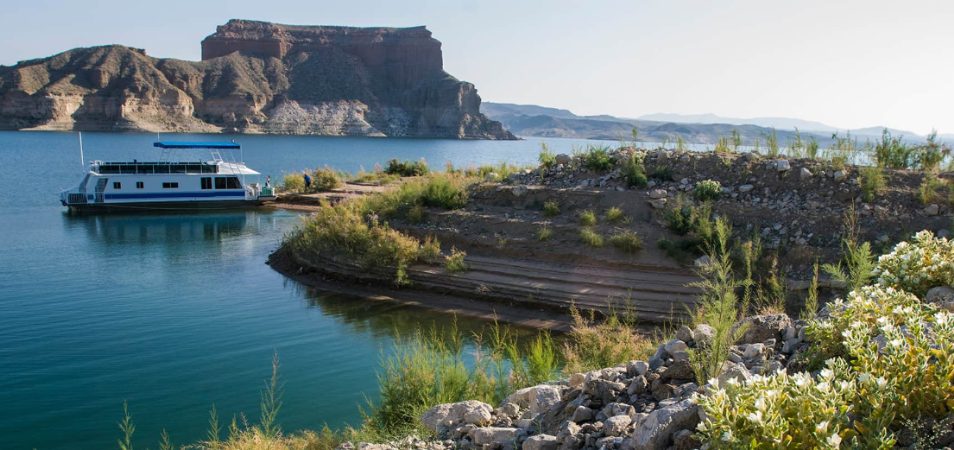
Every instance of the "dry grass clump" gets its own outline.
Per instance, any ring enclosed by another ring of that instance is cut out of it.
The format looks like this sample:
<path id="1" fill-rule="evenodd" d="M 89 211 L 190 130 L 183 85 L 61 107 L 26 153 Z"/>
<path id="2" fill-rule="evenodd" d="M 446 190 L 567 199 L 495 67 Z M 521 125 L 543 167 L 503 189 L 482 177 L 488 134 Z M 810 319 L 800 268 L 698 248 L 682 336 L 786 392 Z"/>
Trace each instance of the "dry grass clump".
<path id="1" fill-rule="evenodd" d="M 585 227 L 580 230 L 580 238 L 582 242 L 591 247 L 602 247 L 604 244 L 604 240 L 603 236 L 593 229 L 588 227 Z"/>
<path id="2" fill-rule="evenodd" d="M 638 234 L 630 230 L 623 230 L 617 232 L 610 236 L 609 243 L 616 248 L 627 253 L 637 253 L 642 247 L 642 241 L 638 235 Z"/>
<path id="3" fill-rule="evenodd" d="M 610 314 L 604 321 L 597 321 L 592 313 L 586 317 L 574 306 L 570 312 L 574 322 L 563 348 L 563 356 L 565 360 L 565 373 L 576 373 L 599 369 L 642 358 L 646 360 L 653 348 L 652 343 L 637 333 L 633 327 L 623 321 L 615 314 Z"/>

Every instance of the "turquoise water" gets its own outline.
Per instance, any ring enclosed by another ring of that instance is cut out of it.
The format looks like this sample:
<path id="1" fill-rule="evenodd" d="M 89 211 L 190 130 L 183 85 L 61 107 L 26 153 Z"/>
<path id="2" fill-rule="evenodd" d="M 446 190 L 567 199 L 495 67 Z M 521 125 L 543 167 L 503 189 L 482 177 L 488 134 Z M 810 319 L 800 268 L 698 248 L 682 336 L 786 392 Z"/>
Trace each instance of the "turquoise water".
<path id="1" fill-rule="evenodd" d="M 391 349 L 393 330 L 406 331 L 441 318 L 425 312 L 313 292 L 271 270 L 263 261 L 299 219 L 298 214 L 282 211 L 245 211 L 209 214 L 69 216 L 58 203 L 58 192 L 79 182 L 81 171 L 76 135 L 63 133 L 0 132 L 0 228 L 3 234 L 0 256 L 0 433 L 3 449 L 114 448 L 123 401 L 127 401 L 137 427 L 135 438 L 139 447 L 155 447 L 163 427 L 178 444 L 203 438 L 210 405 L 215 404 L 224 422 L 243 412 L 252 419 L 258 416 L 259 391 L 269 374 L 272 355 L 278 353 L 285 395 L 280 419 L 285 430 L 359 423 L 359 406 L 376 393 L 376 373 L 383 353 Z M 350 138 L 240 136 L 246 163 L 277 180 L 283 173 L 327 164 L 342 170 L 368 169 L 391 158 L 426 159 L 433 166 L 536 161 L 540 139 L 512 142 Z M 154 135 L 83 133 L 86 160 L 155 159 Z M 565 153 L 587 141 L 546 139 L 551 150 Z M 167 135 L 162 139 L 221 140 L 230 136 Z"/>

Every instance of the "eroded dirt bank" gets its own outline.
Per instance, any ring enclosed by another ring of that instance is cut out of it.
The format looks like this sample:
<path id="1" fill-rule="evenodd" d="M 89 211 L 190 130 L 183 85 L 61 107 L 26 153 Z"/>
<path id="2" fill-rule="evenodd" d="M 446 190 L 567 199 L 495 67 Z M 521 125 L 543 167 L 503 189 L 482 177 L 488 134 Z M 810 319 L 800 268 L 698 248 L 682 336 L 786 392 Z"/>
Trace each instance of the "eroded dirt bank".
<path id="1" fill-rule="evenodd" d="M 594 170 L 579 156 L 559 155 L 557 164 L 508 176 L 503 182 L 482 182 L 470 187 L 467 206 L 452 210 L 425 207 L 423 218 L 390 217 L 389 225 L 416 237 L 435 236 L 447 252 L 452 247 L 466 251 L 467 271 L 451 273 L 439 264 L 419 264 L 408 267 L 409 286 L 394 287 L 392 273 L 369 271 L 331 254 L 306 261 L 283 249 L 270 258 L 274 268 L 309 285 L 330 287 L 343 284 L 371 295 L 416 302 L 424 306 L 478 316 L 496 313 L 501 320 L 539 327 L 566 327 L 565 310 L 570 307 L 633 314 L 642 322 L 657 323 L 686 319 L 697 295 L 695 254 L 676 255 L 661 248 L 658 242 L 680 243 L 688 238 L 673 231 L 670 221 L 671 211 L 702 205 L 692 197 L 697 184 L 706 179 L 720 182 L 719 197 L 707 203 L 715 216 L 727 217 L 733 225 L 735 242 L 757 237 L 764 248 L 763 254 L 777 257 L 777 271 L 790 289 L 805 288 L 813 262 L 835 262 L 840 252 L 844 216 L 849 209 L 854 209 L 861 238 L 885 248 L 916 230 L 929 229 L 944 235 L 951 225 L 951 206 L 947 200 L 924 203 L 918 192 L 925 176 L 922 172 L 896 170 L 884 171 L 885 186 L 866 199 L 860 168 L 804 159 L 782 160 L 747 154 L 717 155 L 660 150 L 644 152 L 630 149 L 611 153 L 612 165 L 604 170 Z M 635 152 L 640 156 L 649 179 L 644 187 L 630 185 L 621 164 Z M 637 252 L 624 251 L 609 243 L 610 236 L 633 231 L 643 243 Z M 595 246 L 580 237 L 584 227 L 607 239 L 603 246 Z M 597 223 L 583 226 L 579 215 L 592 210 Z M 611 208 L 618 208 L 623 216 L 613 221 L 606 215 Z"/>

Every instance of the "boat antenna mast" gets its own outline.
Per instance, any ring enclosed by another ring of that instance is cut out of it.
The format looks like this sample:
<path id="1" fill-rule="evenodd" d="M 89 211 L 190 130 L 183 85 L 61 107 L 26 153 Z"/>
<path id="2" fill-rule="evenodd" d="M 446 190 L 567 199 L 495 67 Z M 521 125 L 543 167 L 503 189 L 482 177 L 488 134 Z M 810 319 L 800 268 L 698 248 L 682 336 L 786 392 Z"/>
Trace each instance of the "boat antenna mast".
<path id="1" fill-rule="evenodd" d="M 86 166 L 85 165 L 85 161 L 83 147 L 82 135 L 81 131 L 79 132 L 78 133 L 79 149 L 81 160 L 81 167 L 85 170 Z"/>

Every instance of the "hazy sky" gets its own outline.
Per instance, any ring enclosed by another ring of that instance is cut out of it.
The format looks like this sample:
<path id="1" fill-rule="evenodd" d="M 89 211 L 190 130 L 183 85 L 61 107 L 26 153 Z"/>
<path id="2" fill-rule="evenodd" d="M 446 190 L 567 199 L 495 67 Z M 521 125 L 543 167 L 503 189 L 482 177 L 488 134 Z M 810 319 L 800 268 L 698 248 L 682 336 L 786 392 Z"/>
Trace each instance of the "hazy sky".
<path id="1" fill-rule="evenodd" d="M 427 26 L 443 44 L 445 70 L 476 85 L 484 100 L 565 107 L 579 114 L 609 114 L 631 117 L 654 112 L 711 113 L 732 117 L 783 116 L 816 120 L 847 129 L 880 124 L 925 133 L 936 127 L 941 133 L 954 133 L 954 1 L 833 1 L 717 0 L 599 1 L 454 1 L 262 0 L 133 2 L 113 0 L 55 1 L 6 1 L 0 21 L 0 65 L 51 54 L 74 47 L 114 43 L 145 48 L 150 55 L 198 60 L 201 39 L 232 17 L 288 23 L 365 26 Z"/>

